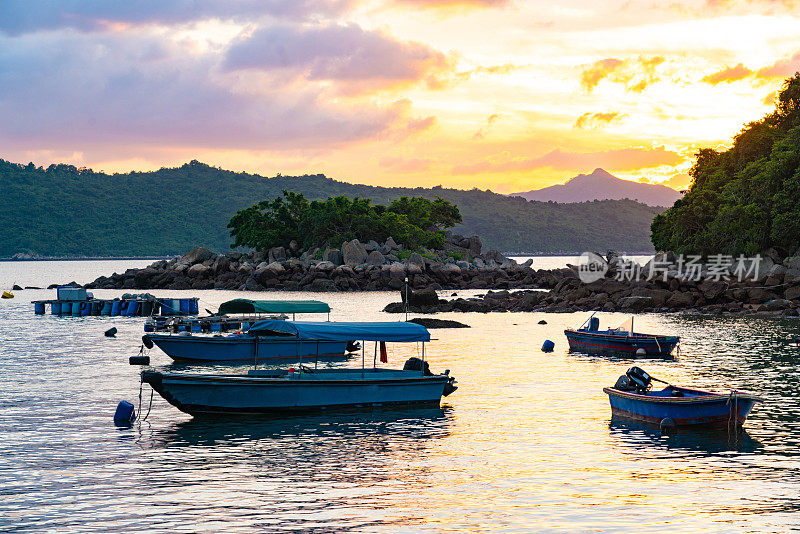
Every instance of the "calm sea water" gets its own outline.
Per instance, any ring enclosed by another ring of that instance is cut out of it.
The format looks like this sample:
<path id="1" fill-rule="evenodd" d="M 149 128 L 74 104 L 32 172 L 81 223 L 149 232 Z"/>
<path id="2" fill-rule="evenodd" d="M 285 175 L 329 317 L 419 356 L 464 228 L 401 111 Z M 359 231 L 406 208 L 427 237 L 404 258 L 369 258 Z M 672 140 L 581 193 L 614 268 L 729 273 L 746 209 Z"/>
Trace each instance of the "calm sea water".
<path id="1" fill-rule="evenodd" d="M 706 318 L 650 314 L 637 317 L 637 329 L 682 335 L 682 354 L 674 361 L 651 361 L 642 366 L 658 378 L 704 387 L 753 389 L 767 398 L 754 410 L 743 432 L 686 432 L 662 437 L 656 429 L 610 422 L 609 402 L 603 392 L 633 362 L 568 354 L 562 329 L 582 323 L 586 314 L 439 314 L 471 325 L 469 329 L 437 330 L 427 355 L 434 370 L 451 369 L 461 388 L 435 409 L 285 418 L 193 418 L 180 412 L 155 395 L 147 421 L 129 428 L 115 428 L 111 417 L 120 399 L 139 403 L 139 370 L 126 362 L 139 348 L 142 318 L 62 318 L 34 315 L 30 300 L 52 297 L 54 292 L 28 290 L 0 303 L 0 531 L 5 532 L 519 532 L 683 532 L 780 533 L 800 528 L 800 400 L 797 387 L 800 326 L 796 321 Z M 69 280 L 85 281 L 124 267 L 102 262 L 0 264 L 0 281 L 16 276 L 20 285 L 40 285 Z M 392 293 L 270 293 L 268 298 L 319 298 L 333 305 L 332 320 L 398 320 L 379 311 L 397 296 Z M 219 291 L 152 291 L 163 296 L 197 295 L 210 310 L 229 298 L 266 295 Z M 390 364 L 400 366 L 416 348 L 390 345 Z M 151 354 L 154 365 L 171 368 L 170 360 L 156 349 Z M 546 355 L 539 350 L 545 338 L 556 342 L 556 352 Z M 623 315 L 603 314 L 602 322 L 621 323 Z M 104 338 L 102 331 L 117 326 L 117 339 Z M 123 291 L 97 291 L 98 296 L 119 296 Z M 143 405 L 148 407 L 149 391 L 145 387 Z"/>

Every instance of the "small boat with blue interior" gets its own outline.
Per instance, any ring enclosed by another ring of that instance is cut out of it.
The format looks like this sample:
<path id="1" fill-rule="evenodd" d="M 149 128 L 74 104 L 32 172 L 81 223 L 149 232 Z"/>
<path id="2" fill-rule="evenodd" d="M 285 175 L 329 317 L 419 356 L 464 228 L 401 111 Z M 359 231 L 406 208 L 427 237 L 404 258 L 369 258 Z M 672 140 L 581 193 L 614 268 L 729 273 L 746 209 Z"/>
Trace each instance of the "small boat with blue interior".
<path id="1" fill-rule="evenodd" d="M 599 318 L 593 314 L 576 330 L 568 329 L 564 331 L 569 344 L 570 350 L 589 354 L 618 355 L 636 357 L 669 357 L 681 339 L 677 336 L 671 336 L 643 333 L 634 333 L 633 328 L 633 316 L 616 328 L 610 328 L 601 332 L 599 325 Z"/>
<path id="2" fill-rule="evenodd" d="M 142 338 L 143 344 L 149 348 L 157 346 L 173 360 L 194 362 L 213 361 L 250 361 L 268 359 L 283 360 L 314 356 L 326 359 L 344 358 L 348 352 L 354 352 L 358 347 L 350 340 L 323 340 L 305 341 L 287 336 L 253 330 L 252 325 L 263 319 L 266 314 L 277 314 L 275 320 L 288 318 L 288 314 L 307 313 L 331 313 L 330 305 L 320 301 L 253 301 L 245 299 L 236 299 L 222 304 L 217 314 L 209 319 L 208 323 L 210 335 L 203 334 L 199 327 L 203 319 L 175 319 L 182 322 L 198 322 L 198 328 L 182 329 L 176 333 L 147 333 Z M 232 325 L 243 330 L 222 334 L 223 329 Z"/>
<path id="3" fill-rule="evenodd" d="M 686 426 L 735 427 L 742 426 L 755 403 L 764 401 L 761 397 L 748 392 L 733 390 L 727 393 L 717 393 L 698 389 L 675 386 L 651 376 L 641 368 L 633 366 L 613 386 L 602 389 L 609 397 L 613 417 L 635 420 L 662 426 Z M 651 390 L 652 380 L 666 384 L 664 389 L 656 391 Z"/>
<path id="4" fill-rule="evenodd" d="M 403 322 L 340 323 L 334 322 L 301 322 L 277 320 L 265 320 L 252 325 L 251 331 L 266 336 L 280 336 L 308 342 L 359 340 L 377 342 L 372 368 L 366 367 L 363 347 L 361 368 L 318 368 L 316 357 L 313 367 L 304 365 L 301 357 L 298 369 L 276 370 L 252 368 L 247 374 L 194 374 L 143 370 L 141 381 L 148 384 L 166 400 L 180 410 L 190 414 L 243 413 L 267 413 L 287 415 L 298 412 L 337 409 L 371 409 L 403 405 L 438 406 L 442 397 L 458 389 L 448 370 L 441 374 L 432 374 L 425 359 L 425 343 L 430 341 L 430 334 L 424 326 Z M 382 363 L 387 360 L 385 346 L 386 342 L 422 342 L 421 358 L 409 358 L 402 370 L 377 368 L 379 342 Z"/>

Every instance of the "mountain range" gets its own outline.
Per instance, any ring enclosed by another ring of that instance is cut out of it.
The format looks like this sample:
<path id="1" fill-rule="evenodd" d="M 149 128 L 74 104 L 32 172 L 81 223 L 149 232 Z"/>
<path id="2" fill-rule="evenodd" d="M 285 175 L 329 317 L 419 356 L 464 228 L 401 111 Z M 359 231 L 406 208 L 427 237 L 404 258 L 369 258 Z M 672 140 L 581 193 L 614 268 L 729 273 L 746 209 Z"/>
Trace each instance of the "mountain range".
<path id="1" fill-rule="evenodd" d="M 552 254 L 611 249 L 628 252 L 651 252 L 650 223 L 654 216 L 664 210 L 631 200 L 610 200 L 568 204 L 536 202 L 477 189 L 413 188 L 368 186 L 338 181 L 320 174 L 270 177 L 229 171 L 194 161 L 175 168 L 163 168 L 156 171 L 107 174 L 65 164 L 51 165 L 45 168 L 0 160 L 0 196 L 3 200 L 0 219 L 3 237 L 0 241 L 0 257 L 10 257 L 17 253 L 33 253 L 43 256 L 149 256 L 181 254 L 202 245 L 218 252 L 228 250 L 232 241 L 226 226 L 236 212 L 265 199 L 277 198 L 283 190 L 297 191 L 312 200 L 340 196 L 367 198 L 384 205 L 401 196 L 441 197 L 459 206 L 464 222 L 453 229 L 456 233 L 481 236 L 485 250 L 492 248 L 508 253 Z"/>
<path id="2" fill-rule="evenodd" d="M 673 205 L 676 200 L 682 196 L 678 191 L 664 185 L 641 183 L 620 179 L 600 168 L 596 168 L 591 174 L 579 174 L 562 184 L 510 195 L 537 201 L 567 203 L 609 199 L 632 199 L 651 206 L 657 206 L 668 207 Z"/>

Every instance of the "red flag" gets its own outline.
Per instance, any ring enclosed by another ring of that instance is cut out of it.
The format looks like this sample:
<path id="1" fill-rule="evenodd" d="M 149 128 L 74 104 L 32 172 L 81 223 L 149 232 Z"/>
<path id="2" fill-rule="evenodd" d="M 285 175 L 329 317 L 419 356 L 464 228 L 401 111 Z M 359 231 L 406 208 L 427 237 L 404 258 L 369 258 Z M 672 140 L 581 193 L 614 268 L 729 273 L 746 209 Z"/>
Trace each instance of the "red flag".
<path id="1" fill-rule="evenodd" d="M 380 361 L 383 363 L 387 363 L 388 361 L 387 351 L 386 347 L 386 343 L 382 340 L 380 343 Z"/>

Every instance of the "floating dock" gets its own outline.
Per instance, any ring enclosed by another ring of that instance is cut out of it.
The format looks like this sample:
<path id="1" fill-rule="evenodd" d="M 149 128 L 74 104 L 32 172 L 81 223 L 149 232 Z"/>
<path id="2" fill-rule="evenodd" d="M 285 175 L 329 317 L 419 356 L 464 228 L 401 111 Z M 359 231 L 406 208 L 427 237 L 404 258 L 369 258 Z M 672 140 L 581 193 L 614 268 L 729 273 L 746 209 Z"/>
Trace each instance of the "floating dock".
<path id="1" fill-rule="evenodd" d="M 33 301 L 35 314 L 40 315 L 46 314 L 48 305 L 52 315 L 77 317 L 82 316 L 134 316 L 147 317 L 156 315 L 163 316 L 181 316 L 198 315 L 199 300 L 197 297 L 187 298 L 159 298 L 148 294 L 138 295 L 124 295 L 120 298 L 110 299 L 97 299 L 83 288 L 67 286 L 57 288 L 57 299 Z"/>

